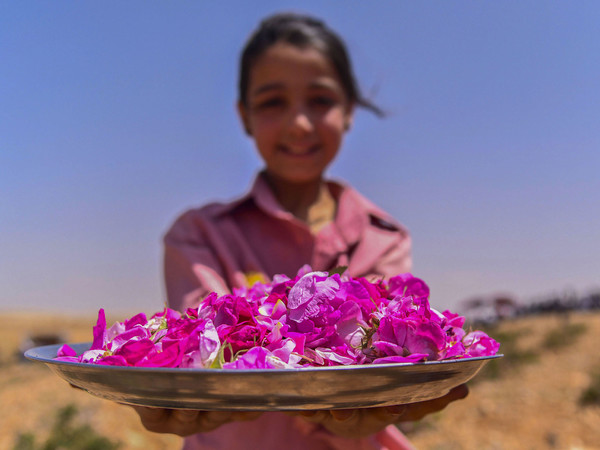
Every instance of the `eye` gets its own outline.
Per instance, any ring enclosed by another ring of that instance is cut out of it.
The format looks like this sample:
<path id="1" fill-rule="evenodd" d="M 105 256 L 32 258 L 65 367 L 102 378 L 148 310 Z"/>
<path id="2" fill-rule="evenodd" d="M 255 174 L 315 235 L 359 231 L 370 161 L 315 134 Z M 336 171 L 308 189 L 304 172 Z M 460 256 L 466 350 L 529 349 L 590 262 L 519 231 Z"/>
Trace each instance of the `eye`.
<path id="1" fill-rule="evenodd" d="M 310 103 L 315 106 L 320 107 L 329 107 L 337 103 L 336 99 L 330 96 L 323 95 L 320 95 L 313 97 L 310 99 Z"/>
<path id="2" fill-rule="evenodd" d="M 261 111 L 275 109 L 283 107 L 285 104 L 285 100 L 280 97 L 272 97 L 263 100 L 257 101 L 255 105 L 254 104 L 254 109 Z"/>

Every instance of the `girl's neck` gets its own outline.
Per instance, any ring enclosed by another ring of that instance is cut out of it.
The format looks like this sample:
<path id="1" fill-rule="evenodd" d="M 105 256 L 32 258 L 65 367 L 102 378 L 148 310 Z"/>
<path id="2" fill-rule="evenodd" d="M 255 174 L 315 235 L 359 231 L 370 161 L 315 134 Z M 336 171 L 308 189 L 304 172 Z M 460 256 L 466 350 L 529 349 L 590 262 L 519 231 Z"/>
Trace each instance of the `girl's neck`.
<path id="1" fill-rule="evenodd" d="M 321 190 L 324 183 L 323 178 L 304 183 L 294 183 L 282 179 L 265 172 L 264 175 L 276 198 L 282 207 L 289 212 L 302 221 L 307 222 L 310 207 L 317 202 Z"/>

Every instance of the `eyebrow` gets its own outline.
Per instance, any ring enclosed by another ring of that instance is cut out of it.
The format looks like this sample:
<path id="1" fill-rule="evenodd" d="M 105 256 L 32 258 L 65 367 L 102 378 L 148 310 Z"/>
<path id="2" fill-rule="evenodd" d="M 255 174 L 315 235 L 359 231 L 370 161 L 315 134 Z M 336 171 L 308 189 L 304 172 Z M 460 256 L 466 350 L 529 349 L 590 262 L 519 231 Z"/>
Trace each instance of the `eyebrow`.
<path id="1" fill-rule="evenodd" d="M 284 83 L 276 82 L 268 83 L 260 86 L 252 92 L 252 95 L 255 96 L 262 94 L 266 92 L 280 90 L 285 88 Z M 309 89 L 326 89 L 334 91 L 337 91 L 336 87 L 325 81 L 315 81 L 310 83 Z"/>
<path id="2" fill-rule="evenodd" d="M 261 86 L 256 89 L 252 92 L 253 97 L 254 96 L 267 92 L 274 90 L 278 90 L 284 88 L 284 87 L 283 83 L 280 83 L 277 82 L 273 83 L 269 83 Z"/>
<path id="3" fill-rule="evenodd" d="M 318 80 L 316 81 L 311 83 L 309 87 L 312 88 L 322 89 L 326 89 L 336 91 L 338 90 L 336 84 L 332 84 L 331 82 L 323 80 Z"/>

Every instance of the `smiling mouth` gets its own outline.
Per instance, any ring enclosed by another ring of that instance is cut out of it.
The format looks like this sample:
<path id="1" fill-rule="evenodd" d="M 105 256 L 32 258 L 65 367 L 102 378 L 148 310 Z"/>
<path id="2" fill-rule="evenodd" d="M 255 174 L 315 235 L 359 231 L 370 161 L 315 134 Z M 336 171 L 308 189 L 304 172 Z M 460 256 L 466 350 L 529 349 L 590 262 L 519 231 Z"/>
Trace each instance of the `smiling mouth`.
<path id="1" fill-rule="evenodd" d="M 279 146 L 279 150 L 287 155 L 299 157 L 307 156 L 311 155 L 315 153 L 319 150 L 319 146 L 317 145 L 312 146 L 308 147 L 296 148 L 282 145 Z"/>

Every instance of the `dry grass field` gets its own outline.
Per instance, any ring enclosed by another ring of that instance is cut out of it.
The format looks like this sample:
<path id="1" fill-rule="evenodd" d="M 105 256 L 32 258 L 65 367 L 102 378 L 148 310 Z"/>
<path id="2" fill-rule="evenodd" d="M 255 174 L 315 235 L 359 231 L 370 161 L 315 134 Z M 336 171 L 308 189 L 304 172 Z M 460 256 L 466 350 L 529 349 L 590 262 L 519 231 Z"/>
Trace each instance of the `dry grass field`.
<path id="1" fill-rule="evenodd" d="M 420 422 L 406 427 L 407 433 L 418 449 L 452 450 L 467 449 L 600 449 L 600 350 L 600 313 L 574 313 L 568 316 L 547 315 L 506 321 L 486 331 L 502 343 L 501 351 L 506 357 L 487 366 L 470 385 L 469 397 Z M 28 335 L 59 332 L 69 342 L 89 341 L 95 317 L 42 316 L 20 313 L 0 313 L 0 402 L 2 409 L 0 420 L 0 449 L 42 449 L 62 411 L 70 407 L 73 414 L 69 429 L 108 439 L 123 449 L 164 449 L 179 448 L 181 440 L 175 436 L 153 434 L 145 431 L 130 408 L 109 402 L 72 388 L 43 365 L 24 361 L 19 355 L 20 347 Z M 92 448 L 112 448 L 108 446 Z"/>

